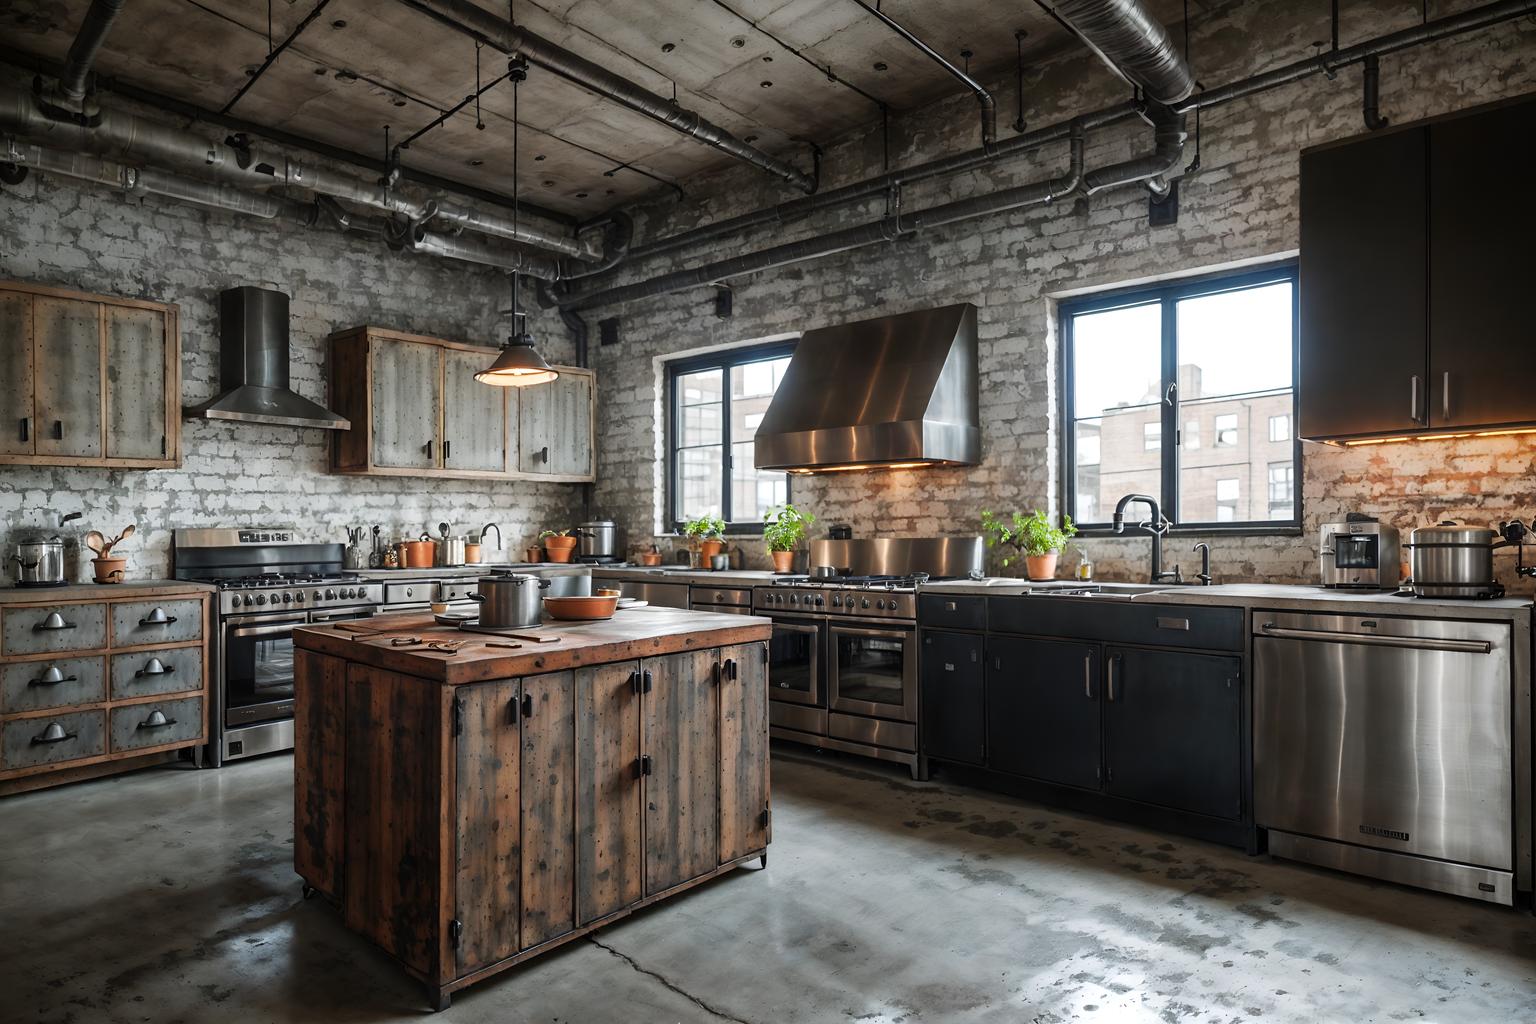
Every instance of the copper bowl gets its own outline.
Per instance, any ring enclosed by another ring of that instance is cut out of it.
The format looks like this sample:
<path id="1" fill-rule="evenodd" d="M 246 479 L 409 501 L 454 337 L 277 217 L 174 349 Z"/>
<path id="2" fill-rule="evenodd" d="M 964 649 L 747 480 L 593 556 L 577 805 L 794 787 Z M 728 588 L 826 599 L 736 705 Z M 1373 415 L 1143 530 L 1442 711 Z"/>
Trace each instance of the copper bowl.
<path id="1" fill-rule="evenodd" d="M 615 611 L 619 598 L 616 594 L 609 596 L 580 596 L 544 597 L 543 602 L 545 611 L 553 618 L 559 620 L 602 620 L 611 618 Z"/>

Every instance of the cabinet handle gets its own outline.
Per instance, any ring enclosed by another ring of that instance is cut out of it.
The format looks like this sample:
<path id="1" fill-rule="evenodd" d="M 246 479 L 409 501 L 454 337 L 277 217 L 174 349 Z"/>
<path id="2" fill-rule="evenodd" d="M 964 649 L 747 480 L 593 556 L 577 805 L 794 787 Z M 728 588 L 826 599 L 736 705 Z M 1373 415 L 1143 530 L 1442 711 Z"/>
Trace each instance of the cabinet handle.
<path id="1" fill-rule="evenodd" d="M 652 673 L 649 669 L 642 672 L 642 692 L 647 693 L 652 692 L 653 680 Z"/>
<path id="2" fill-rule="evenodd" d="M 1121 655 L 1114 655 L 1110 659 L 1106 667 L 1107 685 L 1107 698 L 1108 702 L 1115 702 L 1115 690 L 1116 667 L 1120 661 Z"/>
<path id="3" fill-rule="evenodd" d="M 1087 699 L 1093 699 L 1092 687 L 1091 686 L 1092 679 L 1093 657 L 1091 653 L 1084 655 L 1084 694 Z"/>
<path id="4" fill-rule="evenodd" d="M 152 657 L 143 669 L 137 671 L 136 677 L 157 676 L 174 673 L 174 663 L 168 666 L 163 663 L 159 658 Z"/>
<path id="5" fill-rule="evenodd" d="M 163 609 L 159 608 L 154 608 L 149 616 L 138 620 L 141 627 L 169 625 L 177 622 L 177 617 L 166 615 Z"/>
<path id="6" fill-rule="evenodd" d="M 63 424 L 61 420 L 55 420 L 53 428 L 53 436 L 55 440 L 62 440 L 64 436 Z"/>
<path id="7" fill-rule="evenodd" d="M 1190 620 L 1186 618 L 1162 617 L 1157 617 L 1156 624 L 1159 629 L 1187 631 L 1190 629 Z"/>
<path id="8" fill-rule="evenodd" d="M 550 462 L 549 449 L 546 445 L 545 447 L 541 448 L 538 454 L 539 461 L 547 465 Z"/>
<path id="9" fill-rule="evenodd" d="M 445 440 L 443 446 L 443 458 L 446 463 L 451 457 L 451 441 Z"/>
<path id="10" fill-rule="evenodd" d="M 136 728 L 142 730 L 173 726 L 177 723 L 176 719 L 166 717 L 161 710 L 156 710 L 149 717 L 139 724 Z"/>
<path id="11" fill-rule="evenodd" d="M 30 441 L 31 425 L 30 417 L 23 417 L 20 422 L 20 441 L 25 442 Z"/>
<path id="12" fill-rule="evenodd" d="M 33 737 L 31 741 L 32 745 L 43 745 L 63 742 L 77 738 L 77 733 L 66 733 L 60 723 L 54 722 L 47 727 L 44 732 Z"/>
<path id="13" fill-rule="evenodd" d="M 653 758 L 649 755 L 642 755 L 639 759 L 639 774 L 642 776 L 649 776 L 653 774 Z"/>
<path id="14" fill-rule="evenodd" d="M 533 699 L 531 693 L 524 693 L 522 700 L 522 716 L 525 720 L 532 717 L 534 709 Z"/>
<path id="15" fill-rule="evenodd" d="M 1451 400 L 1450 396 L 1451 382 L 1451 375 L 1450 371 L 1444 371 L 1442 381 L 1442 414 L 1447 426 L 1451 421 Z"/>
<path id="16" fill-rule="evenodd" d="M 57 685 L 67 682 L 77 681 L 77 675 L 64 676 L 56 666 L 51 666 L 41 676 L 28 682 L 28 687 L 37 687 Z"/>
<path id="17" fill-rule="evenodd" d="M 630 676 L 630 686 L 633 693 L 639 695 L 642 691 L 642 676 L 640 670 L 633 670 Z"/>
<path id="18" fill-rule="evenodd" d="M 1421 423 L 1420 404 L 1420 400 L 1421 380 L 1420 376 L 1415 374 L 1411 378 L 1411 392 L 1410 396 L 1411 404 L 1411 420 L 1416 424 Z"/>
<path id="19" fill-rule="evenodd" d="M 428 440 L 425 445 L 425 452 L 426 456 L 429 461 L 433 459 L 434 444 L 434 440 Z"/>
<path id="20" fill-rule="evenodd" d="M 35 624 L 33 628 L 33 632 L 71 630 L 78 627 L 75 623 L 66 622 L 58 612 L 51 612 L 41 623 Z"/>

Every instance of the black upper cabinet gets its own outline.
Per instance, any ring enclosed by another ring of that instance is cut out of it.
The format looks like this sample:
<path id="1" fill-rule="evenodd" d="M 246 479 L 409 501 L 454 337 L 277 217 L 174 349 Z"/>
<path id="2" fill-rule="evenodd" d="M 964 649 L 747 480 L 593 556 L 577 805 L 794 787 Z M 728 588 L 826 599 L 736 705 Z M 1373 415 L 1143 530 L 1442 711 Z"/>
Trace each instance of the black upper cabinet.
<path id="1" fill-rule="evenodd" d="M 987 734 L 990 768 L 1053 783 L 1091 789 L 1099 788 L 1101 739 L 1100 732 L 1100 645 L 992 636 L 987 638 Z"/>
<path id="2" fill-rule="evenodd" d="M 1322 439 L 1419 430 L 1427 426 L 1427 328 L 1425 302 L 1427 267 L 1426 180 L 1427 130 L 1419 126 L 1306 152 L 1301 159 L 1299 393 L 1301 437 Z"/>
<path id="3" fill-rule="evenodd" d="M 921 650 L 921 693 L 923 750 L 928 757 L 980 766 L 984 760 L 984 671 L 982 663 L 983 639 L 980 635 L 923 630 Z"/>
<path id="4" fill-rule="evenodd" d="M 1535 266 L 1536 206 L 1532 168 L 1536 166 L 1536 102 L 1525 102 L 1429 126 L 1429 259 L 1430 419 L 1434 427 L 1493 427 L 1536 420 L 1536 376 L 1529 359 L 1536 354 L 1536 320 L 1529 307 Z"/>
<path id="5" fill-rule="evenodd" d="M 1536 236 L 1536 195 L 1530 169 L 1536 161 L 1536 99 L 1527 99 L 1309 150 L 1301 160 L 1300 348 L 1300 435 L 1312 439 L 1338 439 L 1531 425 L 1536 422 L 1536 375 L 1528 368 L 1536 327 L 1529 310 L 1532 238 Z"/>

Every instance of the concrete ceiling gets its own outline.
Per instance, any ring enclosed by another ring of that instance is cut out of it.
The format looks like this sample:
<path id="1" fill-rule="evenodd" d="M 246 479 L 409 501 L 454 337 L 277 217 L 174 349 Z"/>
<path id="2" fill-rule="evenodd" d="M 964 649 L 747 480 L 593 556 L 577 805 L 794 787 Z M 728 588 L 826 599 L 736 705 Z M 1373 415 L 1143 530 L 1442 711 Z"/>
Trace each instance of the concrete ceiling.
<path id="1" fill-rule="evenodd" d="M 678 102 L 736 134 L 809 170 L 809 143 L 826 143 L 880 118 L 878 99 L 895 113 L 964 91 L 953 78 L 849 0 L 517 0 L 519 24 L 664 96 L 676 89 Z M 328 0 L 323 11 L 228 112 L 246 121 L 360 153 L 381 154 L 386 124 L 399 142 L 476 90 L 476 43 L 415 10 L 390 0 Z M 535 66 L 520 89 L 522 198 L 581 219 L 730 161 L 724 155 Z M 130 0 L 97 61 L 101 74 L 214 111 L 223 110 L 269 54 L 268 4 L 260 0 Z M 881 9 L 958 64 L 968 48 L 977 78 L 1006 77 L 1015 64 L 1015 30 L 1024 29 L 1026 60 L 1037 60 L 1071 43 L 1064 31 L 1033 3 L 986 0 L 887 0 Z M 478 120 L 473 103 L 418 140 L 401 157 L 405 166 L 506 196 L 512 194 L 512 86 L 504 81 L 482 96 Z M 89 0 L 11 0 L 0 13 L 0 37 L 34 57 L 63 58 Z M 271 40 L 280 44 L 313 9 L 318 0 L 271 0 Z M 479 52 L 481 83 L 505 73 L 506 57 L 487 48 Z M 1150 6 L 1168 25 L 1178 18 L 1182 0 L 1152 0 Z M 1011 121 L 1012 97 L 1000 98 L 999 124 Z M 474 0 L 504 17 L 506 2 Z"/>

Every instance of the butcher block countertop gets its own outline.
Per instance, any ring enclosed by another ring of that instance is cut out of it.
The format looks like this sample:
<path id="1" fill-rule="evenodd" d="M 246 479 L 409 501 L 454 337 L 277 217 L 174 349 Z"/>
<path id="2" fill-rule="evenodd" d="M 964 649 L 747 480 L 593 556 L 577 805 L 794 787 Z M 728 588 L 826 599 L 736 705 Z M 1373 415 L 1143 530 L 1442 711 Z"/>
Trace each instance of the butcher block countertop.
<path id="1" fill-rule="evenodd" d="M 430 613 L 411 612 L 340 623 L 295 627 L 295 645 L 350 661 L 453 685 L 537 674 L 571 668 L 768 640 L 772 632 L 770 619 L 652 606 L 620 610 L 610 619 L 596 622 L 550 621 L 513 632 L 558 637 L 558 642 L 537 643 L 505 636 L 473 632 L 437 624 Z M 435 651 L 424 646 L 431 641 L 464 641 L 454 653 Z M 418 637 L 424 644 L 403 646 L 393 641 Z M 522 644 L 517 648 L 494 647 L 490 644 Z"/>
<path id="2" fill-rule="evenodd" d="M 114 599 L 131 600 L 138 598 L 149 600 L 176 595 L 197 595 L 214 592 L 212 587 L 194 582 L 174 580 L 135 580 L 116 584 L 74 583 L 57 587 L 0 587 L 0 605 L 15 604 L 33 605 Z"/>

